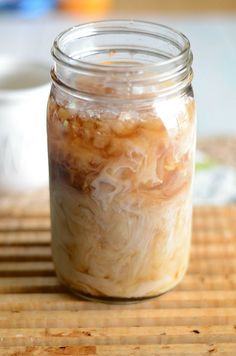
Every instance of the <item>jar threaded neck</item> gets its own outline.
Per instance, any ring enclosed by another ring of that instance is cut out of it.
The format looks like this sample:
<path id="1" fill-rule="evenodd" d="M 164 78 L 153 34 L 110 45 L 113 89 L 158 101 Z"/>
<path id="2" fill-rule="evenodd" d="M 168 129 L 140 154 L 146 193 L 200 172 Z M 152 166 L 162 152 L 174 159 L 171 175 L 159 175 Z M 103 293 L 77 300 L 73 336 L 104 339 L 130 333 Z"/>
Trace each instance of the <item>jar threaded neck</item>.
<path id="1" fill-rule="evenodd" d="M 102 95 L 114 97 L 122 95 L 124 97 L 144 99 L 145 95 L 163 96 L 183 89 L 191 83 L 192 77 L 192 54 L 189 41 L 183 34 L 168 27 L 154 23 L 141 21 L 117 20 L 109 20 L 83 24 L 66 30 L 57 37 L 52 48 L 52 55 L 55 61 L 56 65 L 52 74 L 52 78 L 55 83 L 73 91 L 75 95 L 81 93 L 89 95 L 98 95 L 96 85 L 83 85 L 87 82 L 99 83 L 100 87 L 114 88 L 119 86 L 120 90 L 106 90 Z M 77 77 L 81 79 L 75 82 L 71 78 Z M 72 75 L 65 75 L 66 71 Z"/>

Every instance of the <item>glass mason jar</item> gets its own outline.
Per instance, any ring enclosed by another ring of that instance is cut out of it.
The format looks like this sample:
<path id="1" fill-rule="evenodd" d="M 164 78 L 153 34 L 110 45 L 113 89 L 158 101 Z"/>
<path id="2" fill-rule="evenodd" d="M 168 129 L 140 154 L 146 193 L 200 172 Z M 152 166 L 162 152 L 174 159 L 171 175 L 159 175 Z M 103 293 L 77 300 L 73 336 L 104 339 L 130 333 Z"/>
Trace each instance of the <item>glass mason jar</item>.
<path id="1" fill-rule="evenodd" d="M 72 291 L 85 298 L 116 303 L 132 302 L 158 296 L 176 286 L 184 276 L 188 264 L 191 235 L 192 200 L 191 196 L 195 145 L 195 106 L 191 84 L 192 76 L 192 56 L 188 39 L 182 34 L 170 28 L 158 24 L 139 21 L 115 20 L 84 24 L 65 31 L 56 38 L 52 51 L 54 66 L 51 73 L 53 83 L 48 106 L 48 142 L 52 236 L 52 251 L 56 272 L 60 281 Z"/>

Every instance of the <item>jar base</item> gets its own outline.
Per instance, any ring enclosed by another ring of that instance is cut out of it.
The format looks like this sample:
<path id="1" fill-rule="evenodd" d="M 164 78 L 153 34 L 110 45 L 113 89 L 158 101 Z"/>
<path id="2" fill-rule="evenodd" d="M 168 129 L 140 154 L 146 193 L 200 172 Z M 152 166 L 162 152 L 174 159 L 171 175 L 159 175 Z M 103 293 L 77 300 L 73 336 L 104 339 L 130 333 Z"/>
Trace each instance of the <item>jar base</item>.
<path id="1" fill-rule="evenodd" d="M 177 286 L 174 286 L 168 290 L 162 293 L 152 296 L 145 297 L 129 298 L 110 297 L 102 296 L 95 296 L 81 292 L 67 285 L 63 282 L 60 279 L 60 282 L 66 289 L 69 292 L 80 298 L 80 299 L 92 302 L 96 302 L 113 305 L 119 305 L 136 304 L 142 302 L 143 302 L 157 298 L 167 293 L 176 287 Z"/>

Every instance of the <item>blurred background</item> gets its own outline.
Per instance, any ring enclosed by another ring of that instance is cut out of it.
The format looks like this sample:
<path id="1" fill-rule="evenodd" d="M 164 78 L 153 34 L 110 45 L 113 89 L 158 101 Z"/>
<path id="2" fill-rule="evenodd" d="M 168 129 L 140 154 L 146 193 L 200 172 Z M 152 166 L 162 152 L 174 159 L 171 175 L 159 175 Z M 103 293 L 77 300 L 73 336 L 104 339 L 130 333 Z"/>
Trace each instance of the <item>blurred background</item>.
<path id="1" fill-rule="evenodd" d="M 109 18 L 143 19 L 157 22 L 168 25 L 183 32 L 190 40 L 194 57 L 194 79 L 193 83 L 198 109 L 198 144 L 197 165 L 199 186 L 205 181 L 206 191 L 202 193 L 202 188 L 197 192 L 195 201 L 201 203 L 206 201 L 213 202 L 229 202 L 236 201 L 236 181 L 235 177 L 236 157 L 236 18 L 236 0 L 98 0 L 0 0 L 0 54 L 6 56 L 15 56 L 44 62 L 50 68 L 51 63 L 50 52 L 53 40 L 57 34 L 68 27 L 88 21 Z M 208 187 L 216 180 L 216 191 L 209 197 Z M 222 188 L 223 181 L 226 186 Z"/>

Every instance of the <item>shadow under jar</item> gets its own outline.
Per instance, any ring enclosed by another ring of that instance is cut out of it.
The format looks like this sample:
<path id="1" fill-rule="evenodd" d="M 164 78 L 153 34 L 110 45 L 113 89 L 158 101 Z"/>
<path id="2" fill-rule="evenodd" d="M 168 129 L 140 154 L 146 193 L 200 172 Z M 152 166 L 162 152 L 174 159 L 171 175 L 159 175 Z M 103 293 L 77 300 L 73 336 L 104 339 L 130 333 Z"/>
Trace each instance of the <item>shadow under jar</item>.
<path id="1" fill-rule="evenodd" d="M 191 84 L 192 76 L 192 56 L 188 39 L 182 34 L 170 28 L 153 23 L 123 20 L 113 20 L 86 24 L 71 28 L 57 37 L 52 50 L 54 65 L 51 74 L 53 82 L 48 106 L 48 148 L 50 172 L 50 190 L 53 258 L 57 275 L 60 281 L 79 296 L 89 299 L 114 303 L 128 303 L 158 296 L 176 286 L 184 276 L 188 264 L 191 235 L 192 199 L 191 195 L 195 145 L 195 106 Z"/>

